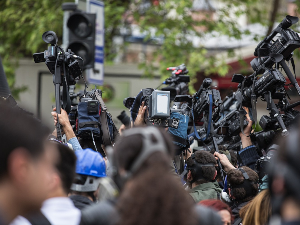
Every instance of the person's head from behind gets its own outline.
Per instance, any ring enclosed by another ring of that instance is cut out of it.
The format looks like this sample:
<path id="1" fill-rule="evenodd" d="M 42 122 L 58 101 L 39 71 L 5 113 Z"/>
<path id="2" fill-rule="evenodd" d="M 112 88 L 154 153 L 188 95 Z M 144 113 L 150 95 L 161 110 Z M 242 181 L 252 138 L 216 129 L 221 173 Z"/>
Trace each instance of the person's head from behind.
<path id="1" fill-rule="evenodd" d="M 271 205 L 271 200 L 269 190 L 263 190 L 250 202 L 240 210 L 240 216 L 242 219 L 242 224 L 245 225 L 256 225 L 267 224 L 268 221 L 271 215 L 272 208 Z"/>
<path id="2" fill-rule="evenodd" d="M 50 193 L 49 194 L 49 198 L 52 197 L 67 196 L 70 191 L 70 188 L 73 182 L 75 177 L 76 161 L 76 156 L 73 150 L 68 147 L 68 146 L 61 143 L 55 139 L 51 137 L 50 141 L 58 150 L 58 159 L 56 164 L 55 165 L 56 173 L 53 174 Z"/>
<path id="3" fill-rule="evenodd" d="M 100 179 L 106 176 L 106 165 L 104 160 L 100 153 L 96 152 L 91 149 L 85 149 L 81 151 L 76 151 L 75 153 L 77 157 L 76 168 L 76 174 L 75 178 L 71 187 L 71 194 L 82 195 L 87 197 L 94 201 L 96 200 L 95 196 L 98 188 Z"/>
<path id="4" fill-rule="evenodd" d="M 289 222 L 300 221 L 300 193 L 299 189 L 300 183 L 300 165 L 299 161 L 300 157 L 300 136 L 299 127 L 300 121 L 298 121 L 293 128 L 290 128 L 288 137 L 282 138 L 280 143 L 280 147 L 277 153 L 272 157 L 268 174 L 269 187 L 271 195 L 273 214 L 280 215 L 284 221 Z"/>
<path id="5" fill-rule="evenodd" d="M 115 145 L 114 152 L 114 158 L 123 183 L 123 188 L 117 206 L 119 212 L 121 216 L 122 225 L 131 224 L 154 224 L 158 222 L 161 224 L 193 224 L 194 219 L 192 211 L 193 201 L 183 188 L 180 182 L 170 171 L 171 159 L 174 151 L 174 147 L 171 139 L 166 132 L 159 129 L 153 126 L 142 128 L 133 128 L 125 131 Z"/>
<path id="6" fill-rule="evenodd" d="M 220 200 L 212 199 L 208 199 L 210 200 L 203 200 L 198 203 L 198 204 L 206 206 L 211 208 L 217 211 L 219 211 L 218 212 L 222 219 L 223 224 L 226 225 L 231 225 L 231 224 L 233 221 L 231 208 L 225 203 Z"/>
<path id="7" fill-rule="evenodd" d="M 196 151 L 191 157 L 187 159 L 187 169 L 188 171 L 187 176 L 187 180 L 190 184 L 194 185 L 198 185 L 200 184 L 214 181 L 217 175 L 217 171 L 215 167 L 216 163 L 217 163 L 215 158 L 214 155 L 207 151 Z"/>
<path id="8" fill-rule="evenodd" d="M 229 189 L 228 187 L 230 197 L 235 201 L 240 202 L 246 202 L 250 200 L 255 197 L 258 192 L 258 178 L 259 180 L 257 173 L 248 167 L 244 166 L 242 167 L 237 169 L 233 169 L 228 172 L 227 175 L 227 180 L 229 187 Z"/>
<path id="9" fill-rule="evenodd" d="M 1 104 L 0 117 L 0 140 L 1 144 L 0 159 L 0 209 L 5 211 L 0 214 L 7 216 L 7 220 L 13 219 L 9 207 L 3 206 L 6 199 L 15 205 L 13 211 L 22 215 L 33 212 L 41 207 L 42 202 L 46 199 L 48 193 L 52 175 L 54 172 L 54 165 L 57 155 L 57 149 L 47 142 L 47 137 L 50 131 L 37 120 L 22 111 L 8 107 L 5 105 Z"/>
<path id="10" fill-rule="evenodd" d="M 233 166 L 236 167 L 237 167 L 237 155 L 236 151 L 230 150 L 229 151 L 230 155 L 231 159 L 232 160 L 230 160 Z"/>

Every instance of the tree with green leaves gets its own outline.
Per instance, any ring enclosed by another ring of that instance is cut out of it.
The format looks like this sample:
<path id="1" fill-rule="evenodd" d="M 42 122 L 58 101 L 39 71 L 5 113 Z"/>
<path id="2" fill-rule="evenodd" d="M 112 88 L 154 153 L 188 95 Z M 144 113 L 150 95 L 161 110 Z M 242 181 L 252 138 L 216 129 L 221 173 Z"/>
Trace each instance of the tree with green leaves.
<path id="1" fill-rule="evenodd" d="M 136 24 L 145 36 L 145 42 L 154 37 L 159 37 L 164 41 L 158 45 L 152 56 L 151 60 L 144 60 L 140 65 L 146 75 L 151 76 L 156 71 L 163 75 L 166 68 L 184 63 L 189 67 L 191 77 L 195 76 L 197 71 L 204 71 L 208 74 L 213 72 L 223 76 L 229 71 L 224 59 L 216 59 L 215 54 L 209 53 L 205 47 L 205 34 L 210 33 L 217 35 L 226 35 L 233 38 L 240 39 L 247 30 L 242 32 L 236 21 L 240 15 L 247 14 L 249 22 L 258 22 L 271 26 L 278 18 L 278 8 L 274 6 L 273 12 L 269 9 L 268 5 L 257 0 L 219 0 L 222 6 L 215 10 L 208 0 L 201 1 L 207 3 L 203 9 L 195 9 L 194 0 L 124 0 L 120 1 L 112 0 L 104 0 L 105 6 L 105 63 L 112 62 L 118 52 L 114 45 L 113 38 L 120 35 L 122 29 L 127 29 L 130 35 L 131 24 Z M 33 53 L 45 50 L 45 44 L 40 37 L 46 30 L 52 30 L 56 32 L 61 42 L 63 22 L 63 12 L 60 7 L 67 0 L 45 0 L 41 1 L 31 0 L 2 0 L 0 4 L 0 51 L 9 85 L 15 98 L 19 93 L 27 89 L 23 86 L 16 87 L 14 75 L 18 60 L 22 57 L 32 57 Z M 200 40 L 198 46 L 193 43 L 195 37 Z M 231 10 L 235 7 L 240 10 Z"/>
<path id="2" fill-rule="evenodd" d="M 60 38 L 62 37 L 63 10 L 62 12 L 61 7 L 63 0 L 55 0 L 57 1 L 49 0 L 38 1 L 32 0 L 5 0 L 0 2 L 0 49 L 0 53 L 9 85 L 12 93 L 14 97 L 18 98 L 19 93 L 26 90 L 26 86 L 15 86 L 15 71 L 18 65 L 18 60 L 22 57 L 32 57 L 32 54 L 39 51 L 43 51 L 45 48 L 45 44 L 40 36 L 46 31 L 51 30 L 55 31 Z"/>

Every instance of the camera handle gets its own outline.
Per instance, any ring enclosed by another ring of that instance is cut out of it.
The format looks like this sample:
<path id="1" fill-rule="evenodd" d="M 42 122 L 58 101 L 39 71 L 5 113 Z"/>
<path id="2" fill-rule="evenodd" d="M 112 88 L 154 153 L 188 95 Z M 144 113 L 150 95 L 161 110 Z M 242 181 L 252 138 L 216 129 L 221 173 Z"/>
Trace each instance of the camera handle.
<path id="1" fill-rule="evenodd" d="M 297 82 L 297 81 L 290 70 L 286 63 L 284 59 L 282 60 L 281 60 L 280 64 L 288 77 L 290 81 L 296 89 L 300 97 L 300 88 L 298 83 Z"/>
<path id="2" fill-rule="evenodd" d="M 57 64 L 57 60 L 56 62 L 55 68 L 55 72 L 53 75 L 53 82 L 55 86 L 55 92 L 56 108 L 56 112 L 57 114 L 61 114 L 60 94 L 61 76 L 61 65 Z M 60 126 L 58 115 L 57 118 L 57 122 L 56 126 L 57 134 L 57 138 L 60 142 L 62 139 L 61 124 Z"/>
<path id="3" fill-rule="evenodd" d="M 280 113 L 273 100 L 270 92 L 268 92 L 264 94 L 264 97 L 267 102 L 267 109 L 271 111 L 270 112 L 271 116 L 275 117 L 277 120 L 282 130 L 282 136 L 287 136 L 289 133 L 283 121 Z"/>
<path id="4" fill-rule="evenodd" d="M 220 171 L 223 182 L 225 183 L 225 178 L 223 168 L 221 164 L 219 159 L 217 159 L 217 161 Z M 218 145 L 216 139 L 216 138 L 217 137 L 213 136 L 213 145 L 216 153 L 217 151 L 219 154 L 219 150 Z"/>

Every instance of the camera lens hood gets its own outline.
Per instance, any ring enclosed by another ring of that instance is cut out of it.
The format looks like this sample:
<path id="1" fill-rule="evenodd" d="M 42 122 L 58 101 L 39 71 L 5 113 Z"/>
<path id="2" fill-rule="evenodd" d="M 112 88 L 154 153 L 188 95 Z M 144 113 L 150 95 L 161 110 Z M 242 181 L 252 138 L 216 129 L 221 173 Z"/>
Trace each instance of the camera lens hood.
<path id="1" fill-rule="evenodd" d="M 58 41 L 58 38 L 55 32 L 53 31 L 45 31 L 47 32 L 43 33 L 42 37 L 43 41 L 47 43 L 52 45 L 56 45 Z"/>

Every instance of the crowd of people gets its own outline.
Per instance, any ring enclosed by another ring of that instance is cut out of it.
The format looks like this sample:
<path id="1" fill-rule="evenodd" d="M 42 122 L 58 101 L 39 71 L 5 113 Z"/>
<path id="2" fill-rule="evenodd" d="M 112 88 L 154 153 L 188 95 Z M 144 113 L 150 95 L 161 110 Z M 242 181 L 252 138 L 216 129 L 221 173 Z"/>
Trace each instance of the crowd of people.
<path id="1" fill-rule="evenodd" d="M 257 170 L 257 163 L 260 159 L 256 148 L 249 137 L 252 125 L 251 119 L 244 131 L 240 134 L 243 149 L 236 153 L 225 148 L 222 152 L 197 151 L 187 150 L 184 156 L 184 171 L 179 175 L 174 160 L 176 152 L 172 140 L 164 129 L 153 126 L 145 126 L 142 122 L 145 109 L 142 105 L 135 122 L 131 128 L 121 129 L 120 134 L 114 146 L 104 146 L 98 143 L 96 149 L 87 142 L 83 145 L 73 132 L 67 114 L 63 109 L 60 115 L 53 111 L 54 125 L 59 121 L 66 136 L 66 144 L 56 139 L 56 129 L 52 132 L 37 119 L 19 108 L 10 106 L 4 102 L 0 102 L 0 140 L 2 144 L 0 155 L 0 225 L 46 224 L 61 225 L 97 225 L 197 225 L 227 225 L 231 224 L 256 225 L 274 224 L 291 225 L 300 224 L 300 165 L 298 161 L 300 157 L 300 126 L 295 126 L 289 136 L 278 141 L 278 146 L 270 148 L 267 153 L 270 159 L 268 170 Z"/>

